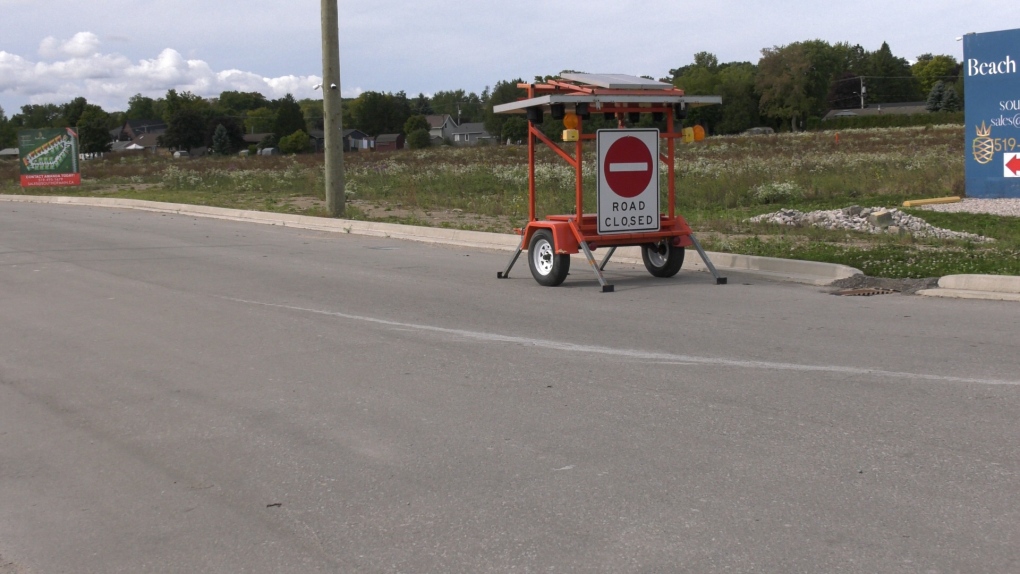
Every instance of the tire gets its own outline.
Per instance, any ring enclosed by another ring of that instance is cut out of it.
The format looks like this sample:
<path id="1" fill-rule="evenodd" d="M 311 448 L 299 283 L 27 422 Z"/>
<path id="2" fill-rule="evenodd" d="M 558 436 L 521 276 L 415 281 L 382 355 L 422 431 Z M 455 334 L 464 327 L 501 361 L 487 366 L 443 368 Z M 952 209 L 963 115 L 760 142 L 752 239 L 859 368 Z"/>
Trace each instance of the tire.
<path id="1" fill-rule="evenodd" d="M 676 247 L 672 245 L 670 240 L 663 240 L 657 243 L 642 245 L 642 258 L 645 266 L 651 275 L 662 278 L 672 277 L 678 273 L 684 261 L 685 251 L 684 247 Z"/>
<path id="2" fill-rule="evenodd" d="M 570 262 L 570 257 L 566 254 L 556 254 L 551 232 L 547 229 L 542 229 L 535 232 L 529 244 L 528 251 L 529 266 L 534 279 L 543 286 L 558 286 L 563 282 L 568 274 Z"/>

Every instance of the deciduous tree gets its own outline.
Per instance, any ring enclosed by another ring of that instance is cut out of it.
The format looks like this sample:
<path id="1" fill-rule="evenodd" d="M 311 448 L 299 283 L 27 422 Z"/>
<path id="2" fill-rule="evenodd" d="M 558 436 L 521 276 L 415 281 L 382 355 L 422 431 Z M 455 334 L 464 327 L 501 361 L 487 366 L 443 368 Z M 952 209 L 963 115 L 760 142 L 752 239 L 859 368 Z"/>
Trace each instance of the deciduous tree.
<path id="1" fill-rule="evenodd" d="M 16 130 L 4 112 L 3 108 L 0 106 L 0 149 L 3 149 L 17 146 L 17 141 Z"/>
<path id="2" fill-rule="evenodd" d="M 430 128 L 428 121 L 424 115 L 412 115 L 405 123 L 403 129 L 404 133 L 408 135 L 417 130 L 424 130 L 428 132 Z"/>
<path id="3" fill-rule="evenodd" d="M 929 93 L 936 82 L 941 81 L 947 84 L 953 83 L 959 74 L 961 66 L 953 56 L 945 55 L 932 56 L 931 54 L 924 54 L 918 57 L 918 61 L 910 67 L 911 72 L 918 82 L 920 89 L 923 93 Z"/>
<path id="4" fill-rule="evenodd" d="M 78 97 L 61 106 L 64 125 L 72 127 L 77 126 L 80 118 L 88 105 L 86 98 L 82 97 Z"/>
<path id="5" fill-rule="evenodd" d="M 279 148 L 282 153 L 289 154 L 293 154 L 304 153 L 310 150 L 311 146 L 309 136 L 304 130 L 298 130 L 293 133 L 280 139 L 279 142 Z"/>
<path id="6" fill-rule="evenodd" d="M 405 123 L 410 115 L 410 104 L 403 92 L 395 94 L 376 92 L 363 92 L 351 106 L 351 112 L 353 127 L 373 136 L 388 133 L 395 133 L 402 132 Z"/>
<path id="7" fill-rule="evenodd" d="M 796 130 L 798 121 L 807 117 L 811 110 L 811 100 L 808 93 L 809 75 L 811 64 L 807 52 L 802 44 L 795 43 L 787 46 L 763 49 L 755 81 L 756 89 L 760 96 L 760 110 L 763 114 L 790 122 L 792 130 Z"/>
<path id="8" fill-rule="evenodd" d="M 84 153 L 104 153 L 110 151 L 112 143 L 109 131 L 109 115 L 98 106 L 89 105 L 84 108 L 77 121 L 77 126 L 80 149 Z"/>
<path id="9" fill-rule="evenodd" d="M 54 104 L 31 104 L 21 106 L 21 113 L 15 115 L 11 118 L 11 122 L 18 127 L 27 128 L 39 128 L 60 127 L 60 121 L 62 114 L 61 108 Z"/>
<path id="10" fill-rule="evenodd" d="M 139 92 L 129 99 L 126 114 L 126 119 L 142 119 L 153 120 L 161 117 L 155 110 L 154 105 L 156 101 L 152 98 L 144 96 Z"/>
<path id="11" fill-rule="evenodd" d="M 261 107 L 247 112 L 244 124 L 247 133 L 271 133 L 276 119 L 276 113 L 268 107 Z"/>
<path id="12" fill-rule="evenodd" d="M 493 112 L 493 106 L 513 102 L 526 96 L 526 91 L 517 87 L 517 83 L 522 83 L 522 79 L 519 78 L 514 80 L 497 82 L 492 89 L 491 94 L 485 107 L 484 120 L 484 125 L 487 132 L 491 134 L 502 134 L 503 125 L 508 121 L 509 117 L 507 114 L 497 114 Z"/>
<path id="13" fill-rule="evenodd" d="M 224 91 L 220 95 L 217 101 L 218 106 L 225 115 L 240 115 L 249 111 L 268 106 L 269 102 L 261 93 L 257 92 Z"/>
<path id="14" fill-rule="evenodd" d="M 172 149 L 188 151 L 190 152 L 192 148 L 202 146 L 205 140 L 206 132 L 205 120 L 200 112 L 193 109 L 183 108 L 169 118 L 167 131 L 161 136 L 161 145 Z"/>

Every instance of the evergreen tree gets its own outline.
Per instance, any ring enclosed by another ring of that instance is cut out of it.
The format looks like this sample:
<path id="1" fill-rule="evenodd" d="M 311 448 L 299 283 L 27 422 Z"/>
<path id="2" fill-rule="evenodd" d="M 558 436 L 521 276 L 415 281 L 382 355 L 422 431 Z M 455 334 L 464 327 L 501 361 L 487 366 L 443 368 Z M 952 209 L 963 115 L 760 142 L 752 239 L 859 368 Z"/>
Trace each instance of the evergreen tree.
<path id="1" fill-rule="evenodd" d="M 215 150 L 215 135 L 221 125 L 226 132 L 226 148 L 228 154 L 246 147 L 244 140 L 244 131 L 239 122 L 235 118 L 226 116 L 216 116 L 207 118 L 205 130 L 205 138 L 203 142 L 205 146 Z"/>
<path id="2" fill-rule="evenodd" d="M 292 135 L 297 131 L 303 132 L 307 129 L 301 108 L 292 95 L 288 93 L 286 96 L 276 101 L 276 118 L 274 124 L 273 132 L 280 138 L 286 137 Z"/>
<path id="3" fill-rule="evenodd" d="M 931 89 L 927 97 L 926 106 L 927 111 L 932 112 L 936 112 L 943 109 L 946 89 L 945 87 L 945 83 L 941 81 L 937 81 Z"/>
<path id="4" fill-rule="evenodd" d="M 868 96 L 870 101 L 878 103 L 887 103 L 915 101 L 924 95 L 919 92 L 919 82 L 915 79 L 910 66 L 906 59 L 894 56 L 888 44 L 884 42 L 878 51 L 869 54 L 868 87 Z"/>
<path id="5" fill-rule="evenodd" d="M 414 115 L 420 115 L 425 116 L 434 114 L 430 99 L 422 93 L 419 93 L 419 95 L 411 101 L 411 113 Z"/>
<path id="6" fill-rule="evenodd" d="M 962 108 L 962 103 L 954 87 L 950 85 L 945 90 L 945 94 L 942 103 L 941 111 L 950 112 L 959 112 Z"/>
<path id="7" fill-rule="evenodd" d="M 228 155 L 232 152 L 230 139 L 226 127 L 222 124 L 218 124 L 214 132 L 212 140 L 212 151 L 218 155 Z"/>

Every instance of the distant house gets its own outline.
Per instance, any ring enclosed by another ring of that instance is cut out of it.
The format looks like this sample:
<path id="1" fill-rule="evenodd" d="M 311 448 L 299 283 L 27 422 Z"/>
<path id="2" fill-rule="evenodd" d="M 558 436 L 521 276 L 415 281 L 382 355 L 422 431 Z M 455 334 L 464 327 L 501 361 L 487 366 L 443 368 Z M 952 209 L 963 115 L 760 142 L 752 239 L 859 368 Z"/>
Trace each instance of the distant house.
<path id="1" fill-rule="evenodd" d="M 865 108 L 858 108 L 831 110 L 823 117 L 823 121 L 835 118 L 846 117 L 858 117 L 880 115 L 906 115 L 923 114 L 928 113 L 926 106 L 926 102 L 902 102 L 900 103 L 888 103 L 870 104 Z"/>
<path id="2" fill-rule="evenodd" d="M 399 134 L 382 134 L 376 137 L 375 144 L 376 151 L 394 151 L 404 149 L 405 139 L 405 135 L 401 133 Z"/>
<path id="3" fill-rule="evenodd" d="M 257 145 L 261 143 L 267 136 L 274 135 L 270 133 L 246 133 L 243 137 L 244 142 L 250 145 L 252 144 Z"/>
<path id="4" fill-rule="evenodd" d="M 144 147 L 132 141 L 116 141 L 112 143 L 110 151 L 113 152 L 126 152 L 141 151 L 145 149 Z"/>
<path id="5" fill-rule="evenodd" d="M 315 153 L 323 152 L 325 148 L 325 133 L 323 130 L 313 129 L 308 130 L 311 148 Z"/>
<path id="6" fill-rule="evenodd" d="M 132 141 L 133 145 L 139 149 L 143 149 L 150 152 L 156 152 L 159 146 L 159 138 L 164 134 L 152 132 L 153 133 L 144 133 L 135 137 Z"/>
<path id="7" fill-rule="evenodd" d="M 458 146 L 467 145 L 476 145 L 483 142 L 491 142 L 495 140 L 484 128 L 484 123 L 465 123 L 453 129 L 451 134 L 453 144 Z"/>
<path id="8" fill-rule="evenodd" d="M 167 124 L 160 120 L 147 120 L 133 119 L 127 120 L 121 128 L 116 128 L 110 132 L 112 141 L 133 141 L 142 134 L 149 134 L 162 135 L 167 129 Z"/>
<path id="9" fill-rule="evenodd" d="M 430 127 L 429 131 L 431 140 L 439 140 L 441 142 L 451 138 L 452 130 L 458 126 L 456 122 L 449 113 L 442 115 L 429 115 L 425 117 L 428 122 Z"/>
<path id="10" fill-rule="evenodd" d="M 19 159 L 19 148 L 7 148 L 0 150 L 0 160 L 7 159 Z"/>
<path id="11" fill-rule="evenodd" d="M 355 151 L 371 149 L 372 138 L 367 134 L 357 129 L 347 129 L 343 131 L 343 151 Z"/>

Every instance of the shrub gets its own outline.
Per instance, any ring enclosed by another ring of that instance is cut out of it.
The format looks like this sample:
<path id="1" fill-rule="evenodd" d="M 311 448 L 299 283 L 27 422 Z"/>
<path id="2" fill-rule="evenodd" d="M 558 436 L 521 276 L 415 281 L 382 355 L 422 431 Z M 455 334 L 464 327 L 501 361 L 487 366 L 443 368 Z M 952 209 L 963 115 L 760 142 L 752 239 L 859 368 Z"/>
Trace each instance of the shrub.
<path id="1" fill-rule="evenodd" d="M 308 134 L 302 130 L 298 130 L 290 135 L 280 139 L 279 144 L 280 151 L 285 154 L 293 154 L 304 153 L 310 150 L 311 146 Z"/>
<path id="2" fill-rule="evenodd" d="M 892 114 L 835 118 L 819 122 L 816 129 L 831 130 L 901 127 L 912 127 L 930 125 L 955 124 L 964 125 L 964 116 L 963 112 L 934 112 L 908 115 L 896 115 Z M 813 128 L 817 126 L 809 125 Z"/>
<path id="3" fill-rule="evenodd" d="M 406 142 L 410 149 L 419 149 L 426 148 L 431 146 L 431 137 L 429 131 L 425 129 L 416 129 L 407 135 Z"/>
<path id="4" fill-rule="evenodd" d="M 751 189 L 750 195 L 753 202 L 757 204 L 773 204 L 787 202 L 802 199 L 804 195 L 803 191 L 796 183 L 788 182 L 768 182 L 756 186 Z"/>

